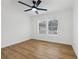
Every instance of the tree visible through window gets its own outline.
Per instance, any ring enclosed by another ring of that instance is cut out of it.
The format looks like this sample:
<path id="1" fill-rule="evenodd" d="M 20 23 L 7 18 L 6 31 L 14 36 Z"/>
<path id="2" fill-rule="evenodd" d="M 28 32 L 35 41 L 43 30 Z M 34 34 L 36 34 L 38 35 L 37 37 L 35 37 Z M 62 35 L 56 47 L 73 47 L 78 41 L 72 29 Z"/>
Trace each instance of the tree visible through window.
<path id="1" fill-rule="evenodd" d="M 46 21 L 43 21 L 39 23 L 39 33 L 42 34 L 46 34 Z"/>
<path id="2" fill-rule="evenodd" d="M 50 20 L 48 23 L 48 33 L 51 34 L 57 34 L 58 22 L 57 20 Z"/>
<path id="3" fill-rule="evenodd" d="M 58 24 L 58 20 L 57 20 L 53 19 L 55 20 L 44 21 L 40 21 L 39 24 L 39 34 L 52 34 L 50 35 L 54 34 L 57 34 Z"/>

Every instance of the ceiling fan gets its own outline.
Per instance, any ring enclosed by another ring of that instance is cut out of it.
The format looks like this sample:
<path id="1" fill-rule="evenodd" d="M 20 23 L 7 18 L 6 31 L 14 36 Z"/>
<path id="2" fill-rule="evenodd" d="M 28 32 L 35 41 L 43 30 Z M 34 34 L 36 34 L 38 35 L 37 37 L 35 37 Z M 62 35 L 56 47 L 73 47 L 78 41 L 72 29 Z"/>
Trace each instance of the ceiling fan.
<path id="1" fill-rule="evenodd" d="M 36 12 L 36 14 L 40 14 L 38 12 L 38 10 L 47 11 L 47 9 L 39 8 L 38 7 L 42 1 L 41 0 L 35 1 L 34 0 L 32 1 L 33 5 L 34 6 L 31 6 L 23 2 L 19 1 L 17 2 L 20 3 L 26 6 L 30 7 L 30 9 L 24 10 L 25 12 L 30 11 L 32 10 Z"/>

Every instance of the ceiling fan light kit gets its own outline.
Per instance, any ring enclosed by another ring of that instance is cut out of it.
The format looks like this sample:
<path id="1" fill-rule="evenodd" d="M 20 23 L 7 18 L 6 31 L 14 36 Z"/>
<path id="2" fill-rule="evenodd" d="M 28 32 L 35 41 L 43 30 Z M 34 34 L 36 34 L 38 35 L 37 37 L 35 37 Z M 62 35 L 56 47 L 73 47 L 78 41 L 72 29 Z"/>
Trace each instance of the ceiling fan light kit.
<path id="1" fill-rule="evenodd" d="M 32 8 L 32 11 L 37 11 L 37 9 L 36 8 Z"/>
<path id="2" fill-rule="evenodd" d="M 31 11 L 31 10 L 35 12 L 37 15 L 38 13 L 39 15 L 38 10 L 47 11 L 47 9 L 40 8 L 38 7 L 42 1 L 41 0 L 35 1 L 34 0 L 32 1 L 33 5 L 34 6 L 31 6 L 23 2 L 19 1 L 17 2 L 24 5 L 30 7 L 30 9 L 24 10 L 24 12 Z"/>

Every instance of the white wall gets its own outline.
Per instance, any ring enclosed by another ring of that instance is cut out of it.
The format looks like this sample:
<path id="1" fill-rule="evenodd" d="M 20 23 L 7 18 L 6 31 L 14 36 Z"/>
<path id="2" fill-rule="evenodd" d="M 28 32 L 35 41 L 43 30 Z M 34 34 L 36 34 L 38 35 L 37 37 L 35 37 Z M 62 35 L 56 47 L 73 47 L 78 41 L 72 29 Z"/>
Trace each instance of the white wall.
<path id="1" fill-rule="evenodd" d="M 32 22 L 33 26 L 32 24 L 33 30 L 32 28 L 33 32 L 32 37 L 35 39 L 39 39 L 49 41 L 61 43 L 68 44 L 70 44 L 71 46 L 72 42 L 72 35 L 73 37 L 72 33 L 73 29 L 72 31 L 73 27 L 72 28 L 73 21 L 73 17 L 72 19 L 73 13 L 73 9 L 71 8 L 69 9 L 67 9 L 56 12 L 52 13 L 48 13 L 43 15 L 40 15 L 32 17 L 33 21 Z M 42 20 L 48 20 L 51 18 L 49 17 L 58 19 L 58 35 L 57 36 L 53 36 L 52 34 L 52 36 L 44 35 L 38 35 L 37 32 L 37 21 Z"/>
<path id="2" fill-rule="evenodd" d="M 73 41 L 73 45 L 72 45 L 75 52 L 78 57 L 78 1 L 76 0 L 74 0 L 74 4 L 73 17 L 73 27 L 74 25 L 73 29 L 73 33 L 74 31 L 73 36 L 74 34 L 73 39 L 74 37 Z"/>
<path id="3" fill-rule="evenodd" d="M 2 47 L 4 47 L 17 43 L 28 39 L 30 37 L 31 33 L 31 23 L 30 18 L 26 15 L 20 12 L 18 9 L 17 4 L 16 6 L 17 1 L 13 0 L 2 0 L 1 3 L 2 1 L 2 6 L 1 4 L 2 10 L 2 14 L 1 12 L 2 16 L 1 15 L 2 19 L 2 22 L 1 20 L 2 24 L 2 37 L 1 41 L 2 43 Z M 25 39 L 26 37 L 27 39 Z"/>

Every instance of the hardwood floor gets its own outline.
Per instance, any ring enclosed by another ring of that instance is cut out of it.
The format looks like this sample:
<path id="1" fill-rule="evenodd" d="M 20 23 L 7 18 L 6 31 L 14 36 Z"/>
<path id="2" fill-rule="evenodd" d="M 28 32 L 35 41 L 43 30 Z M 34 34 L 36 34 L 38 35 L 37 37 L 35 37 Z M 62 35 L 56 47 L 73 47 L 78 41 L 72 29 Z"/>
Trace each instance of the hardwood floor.
<path id="1" fill-rule="evenodd" d="M 1 55 L 2 56 L 1 59 L 77 59 L 77 58 L 71 46 L 69 45 L 55 43 L 47 42 L 48 41 L 34 40 L 28 40 L 28 41 L 17 44 L 4 48 L 2 48 Z"/>

